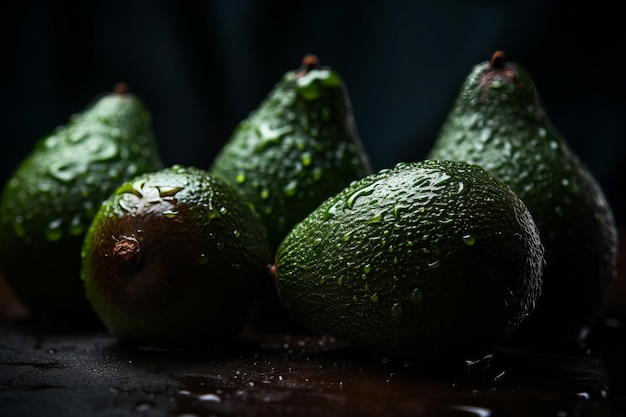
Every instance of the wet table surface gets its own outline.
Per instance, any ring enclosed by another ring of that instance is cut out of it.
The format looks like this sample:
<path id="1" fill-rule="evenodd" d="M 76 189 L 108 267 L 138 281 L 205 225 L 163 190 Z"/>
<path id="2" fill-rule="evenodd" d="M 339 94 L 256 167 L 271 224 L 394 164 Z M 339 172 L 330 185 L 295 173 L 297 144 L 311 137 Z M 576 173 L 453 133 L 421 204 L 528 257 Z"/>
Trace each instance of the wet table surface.
<path id="1" fill-rule="evenodd" d="M 623 386 L 624 348 L 622 320 L 607 316 L 589 334 L 584 343 L 541 349 L 518 349 L 499 347 L 487 360 L 473 365 L 421 365 L 390 360 L 362 352 L 329 337 L 294 329 L 247 329 L 232 346 L 219 352 L 171 352 L 139 351 L 121 346 L 99 326 L 84 329 L 68 328 L 53 322 L 21 321 L 1 324 L 0 329 L 0 416 L 180 416 L 474 416 L 479 417 L 496 416 L 623 416 L 625 407 Z"/>

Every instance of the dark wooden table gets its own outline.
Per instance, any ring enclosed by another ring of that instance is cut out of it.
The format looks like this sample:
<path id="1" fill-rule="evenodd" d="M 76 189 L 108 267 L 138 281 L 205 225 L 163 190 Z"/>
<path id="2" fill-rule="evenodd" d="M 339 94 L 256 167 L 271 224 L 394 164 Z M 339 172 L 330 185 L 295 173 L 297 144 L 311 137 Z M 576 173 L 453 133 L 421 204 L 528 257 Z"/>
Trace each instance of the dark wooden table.
<path id="1" fill-rule="evenodd" d="M 77 329 L 53 321 L 18 320 L 0 325 L 0 417 L 141 416 L 365 416 L 535 416 L 558 417 L 591 416 L 624 416 L 624 328 L 616 317 L 605 317 L 590 333 L 585 346 L 572 344 L 554 348 L 522 350 L 503 347 L 496 350 L 490 359 L 473 366 L 419 365 L 388 360 L 362 352 L 328 337 L 293 329 L 247 329 L 231 347 L 220 352 L 171 353 L 134 350 L 122 347 L 99 326 Z"/>

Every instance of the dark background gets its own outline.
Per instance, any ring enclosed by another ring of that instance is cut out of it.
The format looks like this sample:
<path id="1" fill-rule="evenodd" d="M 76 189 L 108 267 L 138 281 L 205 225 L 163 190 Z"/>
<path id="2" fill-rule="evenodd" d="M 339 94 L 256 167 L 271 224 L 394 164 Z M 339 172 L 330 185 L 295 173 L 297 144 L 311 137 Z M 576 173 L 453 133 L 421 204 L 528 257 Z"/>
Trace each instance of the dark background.
<path id="1" fill-rule="evenodd" d="M 96 96 L 111 89 L 117 81 L 126 81 L 152 112 L 156 136 L 165 164 L 181 163 L 206 168 L 238 122 L 255 108 L 285 72 L 298 67 L 305 53 L 316 53 L 322 64 L 337 68 L 349 89 L 361 138 L 376 170 L 404 161 L 423 159 L 470 68 L 488 59 L 497 48 L 505 51 L 509 59 L 524 66 L 536 83 L 551 120 L 602 184 L 620 224 L 625 224 L 624 192 L 626 156 L 624 121 L 626 113 L 626 85 L 622 71 L 626 40 L 621 16 L 604 1 L 416 1 L 254 1 L 236 0 L 214 1 L 115 0 L 2 2 L 0 28 L 4 45 L 0 69 L 0 179 L 3 183 L 36 140 L 67 120 L 71 114 L 83 109 Z"/>

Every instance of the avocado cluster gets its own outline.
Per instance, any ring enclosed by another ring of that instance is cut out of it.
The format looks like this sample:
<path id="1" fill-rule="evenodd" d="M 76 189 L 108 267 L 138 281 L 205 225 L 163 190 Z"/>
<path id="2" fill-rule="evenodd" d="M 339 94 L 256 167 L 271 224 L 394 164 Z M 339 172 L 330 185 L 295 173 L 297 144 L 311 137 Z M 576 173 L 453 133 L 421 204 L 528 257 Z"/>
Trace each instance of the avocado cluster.
<path id="1" fill-rule="evenodd" d="M 208 168 L 163 165 L 150 126 L 150 115 L 135 96 L 123 90 L 103 97 L 38 143 L 5 185 L 0 202 L 0 267 L 18 295 L 36 311 L 52 311 L 85 303 L 120 342 L 140 348 L 179 349 L 223 347 L 236 338 L 268 300 L 259 296 L 268 283 L 284 314 L 312 331 L 330 334 L 375 354 L 413 360 L 479 359 L 501 343 L 547 335 L 571 335 L 593 319 L 616 272 L 617 232 L 614 217 L 597 181 L 549 121 L 532 80 L 520 65 L 505 61 L 502 51 L 472 70 L 425 160 L 405 162 L 374 172 L 360 138 L 346 86 L 336 69 L 320 65 L 316 55 L 306 55 L 297 69 L 287 71 L 256 109 L 238 124 Z M 26 262 L 33 255 L 42 262 Z"/>

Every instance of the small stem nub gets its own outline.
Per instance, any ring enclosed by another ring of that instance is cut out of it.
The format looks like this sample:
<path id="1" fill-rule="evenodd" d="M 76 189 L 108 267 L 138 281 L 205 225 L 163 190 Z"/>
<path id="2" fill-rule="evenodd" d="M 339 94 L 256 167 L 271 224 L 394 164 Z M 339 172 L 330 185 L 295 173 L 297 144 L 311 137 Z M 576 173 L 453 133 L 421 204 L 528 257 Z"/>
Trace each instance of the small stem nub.
<path id="1" fill-rule="evenodd" d="M 491 67 L 495 69 L 502 69 L 504 68 L 505 60 L 505 55 L 503 51 L 497 50 L 499 51 L 495 51 L 491 58 L 490 63 Z"/>
<path id="2" fill-rule="evenodd" d="M 123 82 L 120 81 L 115 84 L 113 90 L 114 93 L 121 94 L 127 93 L 129 90 L 129 86 L 127 83 Z"/>
<path id="3" fill-rule="evenodd" d="M 136 238 L 132 237 L 124 236 L 116 242 L 113 248 L 112 255 L 117 267 L 122 270 L 129 271 L 135 268 L 140 262 L 142 258 L 142 253 L 140 244 Z"/>
<path id="4" fill-rule="evenodd" d="M 319 61 L 317 56 L 313 54 L 308 54 L 306 55 L 305 55 L 302 61 L 302 66 L 305 72 L 307 72 L 312 69 L 319 67 Z"/>

